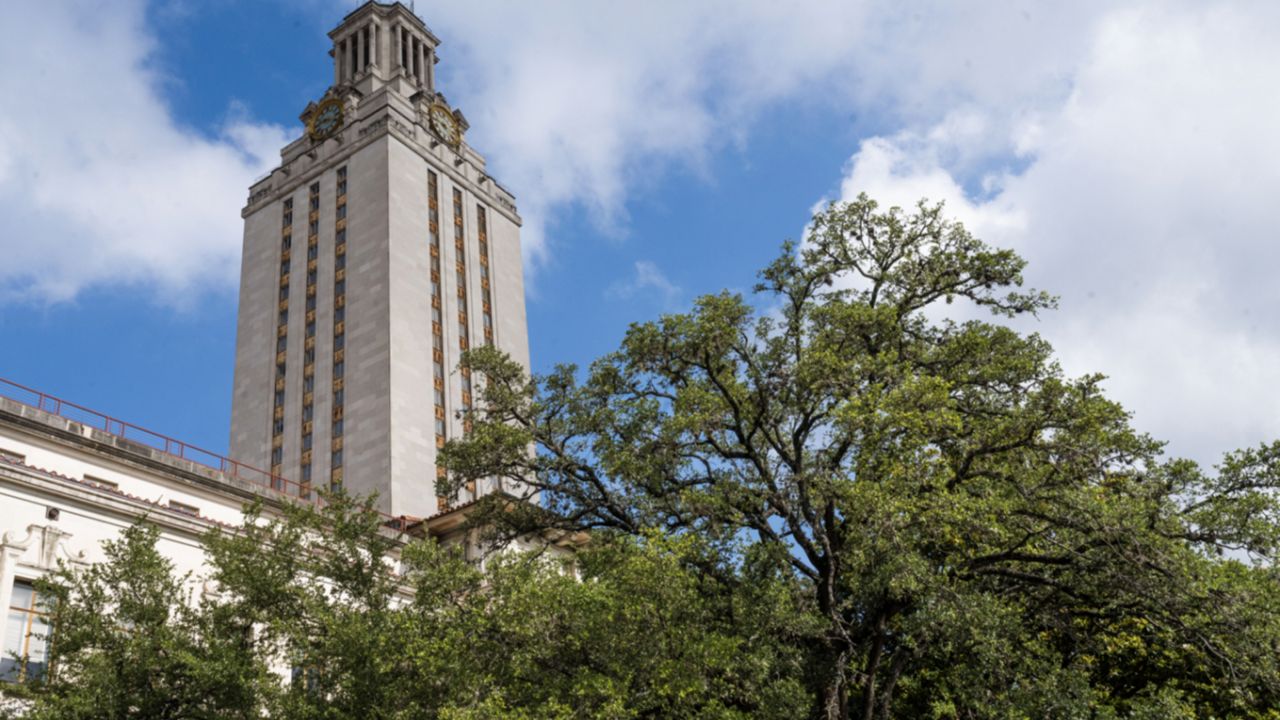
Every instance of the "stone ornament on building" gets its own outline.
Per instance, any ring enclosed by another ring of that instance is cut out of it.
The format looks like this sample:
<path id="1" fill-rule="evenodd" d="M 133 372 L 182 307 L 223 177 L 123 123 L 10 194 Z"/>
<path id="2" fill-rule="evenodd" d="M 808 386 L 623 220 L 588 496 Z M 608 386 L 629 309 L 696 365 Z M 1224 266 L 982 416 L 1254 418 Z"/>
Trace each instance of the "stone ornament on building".
<path id="1" fill-rule="evenodd" d="M 25 537 L 19 540 L 15 531 L 6 531 L 0 539 L 0 546 L 6 555 L 12 554 L 15 559 L 21 558 L 38 537 L 39 541 L 39 552 L 34 565 L 42 570 L 51 570 L 56 568 L 59 558 L 80 564 L 87 562 L 87 552 L 83 550 L 74 552 L 68 548 L 66 542 L 72 535 L 53 526 L 32 524 L 27 526 Z"/>

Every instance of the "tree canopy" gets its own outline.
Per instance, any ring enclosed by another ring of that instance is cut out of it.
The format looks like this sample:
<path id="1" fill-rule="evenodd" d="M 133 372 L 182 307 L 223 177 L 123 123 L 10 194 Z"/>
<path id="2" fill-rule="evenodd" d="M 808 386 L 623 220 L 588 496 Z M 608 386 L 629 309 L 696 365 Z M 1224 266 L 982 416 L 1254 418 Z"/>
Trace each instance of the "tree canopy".
<path id="1" fill-rule="evenodd" d="M 982 243 L 936 206 L 884 210 L 865 197 L 819 211 L 803 244 L 788 244 L 762 273 L 755 298 L 725 293 L 699 298 L 690 311 L 631 326 L 619 348 L 582 371 L 569 365 L 535 378 L 494 348 L 473 349 L 464 359 L 480 390 L 468 433 L 443 451 L 453 490 L 476 478 L 495 478 L 529 503 L 494 500 L 477 505 L 472 518 L 498 542 L 533 533 L 590 531 L 591 543 L 569 563 L 536 553 L 499 553 L 477 566 L 434 541 L 391 538 L 366 501 L 337 496 L 321 511 L 294 508 L 271 520 L 251 513 L 243 528 L 206 538 L 216 594 L 182 602 L 183 583 L 154 551 L 154 532 L 140 525 L 109 549 L 106 565 L 52 579 L 59 597 L 51 673 L 32 718 L 208 717 L 361 718 L 1064 718 L 1280 718 L 1279 443 L 1227 453 L 1214 472 L 1163 454 L 1163 444 L 1132 428 L 1130 414 L 1104 394 L 1102 376 L 1066 377 L 1044 339 L 1001 323 L 1052 309 L 1052 296 L 1022 287 L 1023 259 Z M 952 302 L 987 313 L 991 319 L 949 319 Z M 156 694 L 172 698 L 171 711 L 138 714 Z M 109 621 L 107 609 L 134 607 L 143 609 Z M 281 663 L 293 670 L 287 683 L 271 674 Z"/>
<path id="2" fill-rule="evenodd" d="M 619 350 L 595 362 L 583 376 L 570 366 L 534 379 L 493 349 L 474 350 L 467 362 L 487 381 L 470 436 L 448 446 L 447 459 L 458 478 L 496 476 L 536 492 L 551 513 L 495 513 L 489 521 L 519 533 L 544 525 L 595 529 L 598 539 L 651 533 L 703 538 L 715 551 L 702 567 L 726 594 L 760 576 L 782 583 L 796 612 L 774 618 L 807 665 L 802 675 L 815 717 L 838 718 L 1249 714 L 1278 705 L 1276 584 L 1278 444 L 1229 454 L 1215 475 L 1162 455 L 1162 444 L 1131 428 L 1129 413 L 1102 393 L 1102 376 L 1065 377 L 1046 341 L 996 322 L 947 320 L 939 307 L 961 300 L 1004 319 L 1049 310 L 1054 298 L 1021 288 L 1024 263 L 1014 252 L 990 248 L 945 215 L 941 205 L 883 210 L 866 197 L 818 212 L 804 245 L 789 245 L 761 274 L 759 308 L 729 292 L 700 298 L 690 312 L 632 325 Z"/>

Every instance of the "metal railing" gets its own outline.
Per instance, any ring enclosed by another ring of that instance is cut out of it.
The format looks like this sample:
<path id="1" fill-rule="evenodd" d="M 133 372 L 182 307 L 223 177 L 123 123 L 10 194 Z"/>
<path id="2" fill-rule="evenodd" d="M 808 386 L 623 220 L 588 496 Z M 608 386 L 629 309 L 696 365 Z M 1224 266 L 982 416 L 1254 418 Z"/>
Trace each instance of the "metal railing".
<path id="1" fill-rule="evenodd" d="M 321 499 L 313 486 L 299 483 L 250 465 L 113 417 L 100 412 L 0 377 L 0 396 L 35 409 L 102 431 L 123 440 L 224 475 L 263 487 L 304 502 L 320 505 Z M 403 531 L 411 520 L 404 516 L 395 516 L 379 511 L 390 526 Z"/>

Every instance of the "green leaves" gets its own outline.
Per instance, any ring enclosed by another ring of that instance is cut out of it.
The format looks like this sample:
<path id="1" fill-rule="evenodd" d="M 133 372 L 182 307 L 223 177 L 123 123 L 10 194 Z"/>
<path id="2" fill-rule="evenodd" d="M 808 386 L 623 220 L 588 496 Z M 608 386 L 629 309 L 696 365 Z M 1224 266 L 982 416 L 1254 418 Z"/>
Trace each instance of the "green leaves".
<path id="1" fill-rule="evenodd" d="M 192 577 L 177 576 L 171 563 L 157 547 L 159 530 L 144 520 L 123 530 L 120 539 L 104 543 L 105 562 L 84 568 L 63 568 L 38 585 L 56 598 L 50 674 L 27 717 L 39 719 L 102 718 L 248 718 L 275 686 L 264 661 L 246 649 L 246 628 L 215 612 L 209 600 L 201 596 Z"/>
<path id="2" fill-rule="evenodd" d="M 1001 318 L 1050 309 L 1053 297 L 1021 287 L 1024 263 L 1014 252 L 987 247 L 931 204 L 906 212 L 863 198 L 820 211 L 803 246 L 790 245 L 761 273 L 762 311 L 729 292 L 700 298 L 689 312 L 632 325 L 619 349 L 582 370 L 566 366 L 534 379 L 494 348 L 477 348 L 464 357 L 478 392 L 471 433 L 445 447 L 446 493 L 473 479 L 497 479 L 507 494 L 470 507 L 471 530 L 503 544 L 590 530 L 591 545 L 570 558 L 547 552 L 491 554 L 481 565 L 432 540 L 392 537 L 367 501 L 334 496 L 322 510 L 290 509 L 271 520 L 252 510 L 243 528 L 206 539 L 220 595 L 184 610 L 180 588 L 146 530 L 133 530 L 105 568 L 63 578 L 59 622 L 66 625 L 69 677 L 92 677 L 98 691 L 143 703 L 156 677 L 168 688 L 196 688 L 210 700 L 182 717 L 225 717 L 233 711 L 287 718 L 1034 718 L 1275 717 L 1280 704 L 1279 443 L 1229 454 L 1215 474 L 1161 455 L 1162 445 L 1131 427 L 1129 413 L 1102 393 L 1102 376 L 1066 377 L 1045 340 L 991 322 L 936 320 L 936 306 L 962 299 Z M 46 696 L 42 717 L 83 717 L 87 695 L 65 681 Z M 298 669 L 298 681 L 283 688 L 263 680 L 264 667 L 283 662 Z M 101 620 L 117 603 L 128 610 L 129 631 Z M 148 669 L 144 675 L 103 663 L 109 658 Z"/>
<path id="3" fill-rule="evenodd" d="M 1133 429 L 1123 408 L 1103 396 L 1100 376 L 1064 378 L 1047 343 L 996 324 L 934 320 L 934 307 L 961 299 L 1004 318 L 1053 308 L 1051 295 L 1021 288 L 1024 261 L 1013 252 L 988 247 L 934 205 L 885 209 L 863 196 L 818 212 L 802 245 L 789 244 L 761 274 L 764 314 L 729 293 L 700 298 L 690 312 L 632 326 L 618 351 L 594 363 L 582 379 L 569 367 L 522 384 L 521 400 L 485 392 L 475 438 L 452 442 L 445 452 L 450 468 L 465 478 L 472 470 L 453 459 L 490 454 L 557 514 L 491 521 L 516 534 L 545 527 L 609 529 L 628 537 L 698 537 L 710 553 L 685 568 L 715 579 L 711 597 L 728 598 L 761 577 L 779 585 L 772 599 L 787 598 L 785 647 L 801 654 L 812 716 L 835 718 L 1107 716 L 1176 707 L 1202 714 L 1240 713 L 1280 701 L 1276 679 L 1238 670 L 1278 645 L 1265 577 L 1277 547 L 1276 447 L 1231 455 L 1214 478 L 1185 463 L 1163 463 L 1160 444 Z M 537 448 L 480 444 L 498 426 Z M 1248 616 L 1251 628 L 1209 621 L 1205 606 L 1216 616 Z M 1250 569 L 1220 558 L 1249 552 L 1265 565 Z M 1146 658 L 1158 658 L 1159 671 L 1142 670 Z"/>

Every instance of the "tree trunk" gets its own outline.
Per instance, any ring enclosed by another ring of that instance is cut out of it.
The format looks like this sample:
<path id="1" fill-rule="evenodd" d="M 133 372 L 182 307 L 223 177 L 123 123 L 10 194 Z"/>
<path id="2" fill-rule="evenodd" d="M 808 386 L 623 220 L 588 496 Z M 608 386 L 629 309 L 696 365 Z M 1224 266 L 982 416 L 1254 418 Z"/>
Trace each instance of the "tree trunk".
<path id="1" fill-rule="evenodd" d="M 846 674 L 850 657 L 848 651 L 842 651 L 834 654 L 830 675 L 828 681 L 823 689 L 822 706 L 822 717 L 826 720 L 849 720 L 849 688 Z"/>

